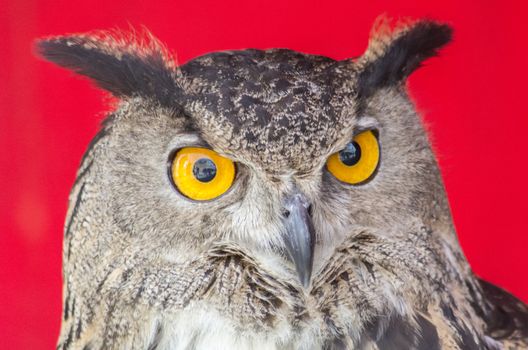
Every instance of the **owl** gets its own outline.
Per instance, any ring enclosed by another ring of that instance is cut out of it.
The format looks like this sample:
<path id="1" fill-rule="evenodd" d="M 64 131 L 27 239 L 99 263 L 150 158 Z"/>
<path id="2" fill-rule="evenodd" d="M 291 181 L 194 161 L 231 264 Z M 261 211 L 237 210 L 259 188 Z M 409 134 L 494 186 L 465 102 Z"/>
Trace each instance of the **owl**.
<path id="1" fill-rule="evenodd" d="M 374 25 L 367 50 L 361 57 L 339 60 L 282 49 L 211 52 L 179 66 L 165 47 L 149 34 L 140 37 L 111 31 L 46 38 L 37 42 L 37 50 L 43 58 L 85 76 L 115 97 L 115 104 L 82 159 L 71 193 L 64 233 L 63 266 L 63 314 L 58 349 L 159 349 L 284 349 L 297 350 L 336 349 L 428 349 L 528 349 L 528 309 L 521 301 L 474 275 L 459 246 L 439 170 L 427 136 L 406 90 L 406 78 L 452 38 L 450 26 L 430 20 L 397 23 L 383 18 Z"/>

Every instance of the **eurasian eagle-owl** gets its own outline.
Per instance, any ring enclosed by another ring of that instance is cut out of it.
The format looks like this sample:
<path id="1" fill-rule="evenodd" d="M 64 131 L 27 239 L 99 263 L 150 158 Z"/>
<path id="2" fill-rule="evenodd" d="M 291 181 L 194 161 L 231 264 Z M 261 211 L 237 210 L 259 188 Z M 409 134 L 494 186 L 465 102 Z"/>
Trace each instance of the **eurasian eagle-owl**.
<path id="1" fill-rule="evenodd" d="M 523 304 L 505 292 L 475 277 L 459 248 L 441 178 L 426 135 L 404 87 L 407 76 L 451 39 L 451 27 L 430 20 L 392 26 L 384 19 L 375 26 L 367 51 L 359 58 L 339 61 L 284 49 L 214 52 L 177 66 L 166 49 L 150 36 L 142 42 L 109 31 L 49 38 L 38 42 L 39 53 L 47 59 L 89 77 L 120 100 L 85 153 L 71 194 L 64 239 L 64 287 L 63 320 L 58 349 L 516 349 L 528 347 L 528 311 Z"/>

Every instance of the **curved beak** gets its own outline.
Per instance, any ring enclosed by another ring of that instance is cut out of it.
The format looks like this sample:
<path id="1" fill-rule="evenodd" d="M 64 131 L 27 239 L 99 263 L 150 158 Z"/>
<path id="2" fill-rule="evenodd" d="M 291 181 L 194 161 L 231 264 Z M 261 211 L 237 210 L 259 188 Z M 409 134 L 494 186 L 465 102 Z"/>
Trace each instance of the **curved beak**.
<path id="1" fill-rule="evenodd" d="M 312 271 L 315 240 L 315 233 L 310 213 L 310 203 L 301 193 L 296 193 L 286 198 L 284 206 L 285 212 L 285 217 L 284 221 L 286 229 L 286 234 L 284 237 L 285 244 L 289 259 L 293 262 L 296 268 L 300 281 L 304 288 L 307 288 L 310 282 Z"/>

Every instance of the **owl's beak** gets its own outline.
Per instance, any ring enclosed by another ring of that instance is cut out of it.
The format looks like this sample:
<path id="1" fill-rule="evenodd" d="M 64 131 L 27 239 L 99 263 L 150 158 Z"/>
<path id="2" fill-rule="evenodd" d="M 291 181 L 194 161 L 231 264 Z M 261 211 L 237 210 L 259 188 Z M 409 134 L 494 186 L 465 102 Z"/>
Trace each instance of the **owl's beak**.
<path id="1" fill-rule="evenodd" d="M 310 204 L 304 195 L 298 192 L 286 198 L 284 205 L 284 210 L 285 217 L 284 221 L 287 233 L 284 238 L 286 248 L 289 258 L 295 265 L 301 283 L 306 289 L 310 282 L 312 272 L 315 237 L 315 232 L 310 213 Z"/>

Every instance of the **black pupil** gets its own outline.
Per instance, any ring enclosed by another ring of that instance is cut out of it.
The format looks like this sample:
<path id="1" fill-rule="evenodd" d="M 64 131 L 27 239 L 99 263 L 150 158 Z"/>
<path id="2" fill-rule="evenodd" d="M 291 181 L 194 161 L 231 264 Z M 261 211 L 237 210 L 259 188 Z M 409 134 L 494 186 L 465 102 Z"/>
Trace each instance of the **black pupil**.
<path id="1" fill-rule="evenodd" d="M 216 175 L 216 171 L 217 171 L 215 163 L 211 159 L 205 158 L 201 158 L 194 163 L 193 169 L 193 173 L 196 179 L 202 182 L 209 182 L 214 179 Z"/>
<path id="2" fill-rule="evenodd" d="M 349 143 L 348 143 L 344 149 L 339 152 L 339 158 L 344 165 L 350 166 L 354 165 L 358 163 L 361 157 L 361 149 L 359 145 L 354 141 Z"/>

